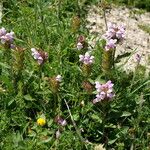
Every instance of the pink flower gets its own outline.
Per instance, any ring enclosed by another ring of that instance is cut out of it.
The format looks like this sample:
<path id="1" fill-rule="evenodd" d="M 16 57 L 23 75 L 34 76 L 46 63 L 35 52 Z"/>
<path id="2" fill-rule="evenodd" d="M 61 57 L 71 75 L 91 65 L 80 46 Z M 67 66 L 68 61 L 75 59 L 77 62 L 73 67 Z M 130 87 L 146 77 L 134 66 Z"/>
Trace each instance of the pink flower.
<path id="1" fill-rule="evenodd" d="M 115 39 L 109 39 L 111 40 L 107 40 L 106 43 L 105 50 L 108 51 L 111 49 L 113 49 L 117 46 L 116 45 L 117 40 Z"/>
<path id="2" fill-rule="evenodd" d="M 86 51 L 85 55 L 79 55 L 79 61 L 80 61 L 87 65 L 90 64 L 92 64 L 94 59 L 94 56 L 92 56 L 87 52 Z"/>
<path id="3" fill-rule="evenodd" d="M 6 33 L 6 34 L 0 37 L 2 45 L 3 44 L 7 43 L 11 44 L 13 42 L 14 38 L 14 32 L 9 32 L 11 33 Z M 4 30 L 4 32 L 5 32 L 5 31 Z"/>
<path id="4" fill-rule="evenodd" d="M 5 28 L 3 26 L 0 30 L 0 37 L 5 35 L 7 32 Z"/>
<path id="5" fill-rule="evenodd" d="M 116 39 L 120 41 L 124 39 L 125 35 L 125 27 L 123 25 L 117 26 L 116 24 L 112 23 L 108 23 L 108 30 L 107 30 L 105 35 L 104 33 L 104 38 L 107 39 Z"/>
<path id="6" fill-rule="evenodd" d="M 56 116 L 54 120 L 56 123 L 62 126 L 66 126 L 67 125 L 67 121 L 61 117 L 60 116 Z"/>
<path id="7" fill-rule="evenodd" d="M 46 52 L 41 51 L 34 49 L 36 48 L 31 48 L 32 53 L 32 57 L 33 56 L 35 60 L 37 60 L 39 65 L 43 64 L 48 58 L 48 53 Z"/>
<path id="8" fill-rule="evenodd" d="M 119 26 L 118 28 L 118 32 L 117 30 L 116 35 L 117 39 L 122 40 L 125 38 L 125 27 L 123 26 Z"/>
<path id="9" fill-rule="evenodd" d="M 113 92 L 113 88 L 114 84 L 109 80 L 108 82 L 104 84 L 100 84 L 99 82 L 95 82 L 96 85 L 95 86 L 97 93 L 96 97 L 93 101 L 94 104 L 103 100 L 111 100 L 115 95 Z"/>
<path id="10" fill-rule="evenodd" d="M 62 76 L 61 75 L 57 75 L 56 77 L 56 81 L 61 82 L 62 80 Z"/>
<path id="11" fill-rule="evenodd" d="M 83 48 L 83 44 L 79 42 L 77 44 L 77 49 L 80 50 Z"/>

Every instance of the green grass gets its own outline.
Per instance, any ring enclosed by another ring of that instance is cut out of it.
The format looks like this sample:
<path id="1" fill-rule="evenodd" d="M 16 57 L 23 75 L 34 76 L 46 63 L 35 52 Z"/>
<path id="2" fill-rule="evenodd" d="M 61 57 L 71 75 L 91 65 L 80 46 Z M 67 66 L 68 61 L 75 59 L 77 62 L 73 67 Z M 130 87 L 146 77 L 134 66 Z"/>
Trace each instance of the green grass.
<path id="1" fill-rule="evenodd" d="M 121 5 L 125 5 L 130 7 L 134 7 L 147 10 L 148 11 L 150 11 L 150 5 L 149 0 L 105 0 L 111 3 L 113 3 Z"/>
<path id="2" fill-rule="evenodd" d="M 138 27 L 147 33 L 149 33 L 150 35 L 150 26 L 149 25 L 145 25 L 139 24 Z"/>
<path id="3" fill-rule="evenodd" d="M 0 141 L 0 149 L 5 150 L 47 150 L 51 149 L 70 150 L 82 150 L 86 149 L 91 150 L 98 144 L 103 144 L 106 149 L 124 150 L 131 148 L 141 150 L 148 150 L 150 142 L 150 121 L 149 117 L 150 111 L 150 101 L 149 94 L 150 78 L 145 76 L 145 68 L 138 66 L 136 72 L 127 74 L 120 69 L 115 68 L 106 75 L 102 71 L 101 60 L 102 62 L 102 45 L 105 44 L 98 41 L 91 54 L 95 57 L 95 61 L 92 66 L 90 75 L 86 76 L 82 65 L 79 61 L 79 54 L 83 54 L 88 49 L 86 48 L 82 51 L 77 50 L 76 46 L 78 36 L 83 35 L 88 39 L 90 34 L 85 26 L 86 22 L 87 6 L 96 2 L 72 0 L 21 0 L 4 0 L 4 5 L 2 22 L 1 27 L 5 27 L 9 31 L 15 31 L 15 39 L 14 44 L 21 48 L 20 51 L 7 49 L 1 45 L 0 50 Z M 114 84 L 115 97 L 110 103 L 93 105 L 92 101 L 95 97 L 95 81 L 106 82 L 110 79 Z M 37 62 L 31 55 L 31 47 L 39 48 L 48 53 L 48 60 L 40 67 Z M 54 93 L 54 86 L 51 82 L 52 78 L 59 74 L 62 76 L 62 81 L 59 86 L 59 90 Z M 67 125 L 64 127 L 56 123 L 55 119 L 58 114 L 67 121 Z M 37 119 L 42 116 L 46 117 L 46 123 L 44 127 L 37 125 Z M 59 139 L 56 138 L 56 130 L 61 132 Z"/>

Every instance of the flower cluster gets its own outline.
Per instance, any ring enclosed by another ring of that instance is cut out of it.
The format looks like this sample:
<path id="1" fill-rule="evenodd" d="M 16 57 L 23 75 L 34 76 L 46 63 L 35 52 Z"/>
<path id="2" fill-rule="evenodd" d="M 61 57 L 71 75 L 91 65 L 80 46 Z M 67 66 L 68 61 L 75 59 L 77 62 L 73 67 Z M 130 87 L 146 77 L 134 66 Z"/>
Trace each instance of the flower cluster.
<path id="1" fill-rule="evenodd" d="M 46 52 L 44 52 L 40 50 L 34 49 L 36 48 L 31 48 L 32 53 L 32 57 L 33 56 L 35 60 L 37 60 L 39 65 L 42 65 L 48 58 L 48 53 Z"/>
<path id="2" fill-rule="evenodd" d="M 117 26 L 117 25 L 113 23 L 109 23 L 108 25 L 108 29 L 104 35 L 105 36 L 103 36 L 106 41 L 106 43 L 105 50 L 107 51 L 111 49 L 114 49 L 116 47 L 116 43 L 122 41 L 124 39 L 125 35 L 125 27 L 123 25 L 119 26 Z"/>
<path id="3" fill-rule="evenodd" d="M 60 116 L 56 116 L 54 120 L 58 125 L 65 126 L 67 125 L 67 121 Z"/>
<path id="4" fill-rule="evenodd" d="M 104 100 L 111 100 L 115 95 L 113 91 L 113 88 L 114 84 L 109 80 L 108 82 L 104 84 L 100 84 L 99 82 L 95 82 L 96 85 L 95 86 L 97 92 L 98 92 L 95 99 L 93 101 L 94 104 L 98 102 L 100 102 Z"/>
<path id="5" fill-rule="evenodd" d="M 85 65 L 89 65 L 93 63 L 94 59 L 94 56 L 91 56 L 88 51 L 87 53 L 86 51 L 85 55 L 79 55 L 79 59 L 80 57 L 79 61 L 83 62 Z"/>
<path id="6" fill-rule="evenodd" d="M 14 36 L 14 32 L 11 31 L 9 34 L 9 32 L 7 33 L 6 29 L 2 27 L 0 30 L 0 37 L 1 43 L 6 45 L 10 48 L 13 47 Z"/>
<path id="7" fill-rule="evenodd" d="M 124 39 L 125 35 L 125 27 L 123 25 L 119 26 L 115 25 L 117 24 L 112 23 L 108 23 L 108 30 L 107 30 L 105 35 L 104 36 L 108 39 L 117 39 L 119 41 Z"/>

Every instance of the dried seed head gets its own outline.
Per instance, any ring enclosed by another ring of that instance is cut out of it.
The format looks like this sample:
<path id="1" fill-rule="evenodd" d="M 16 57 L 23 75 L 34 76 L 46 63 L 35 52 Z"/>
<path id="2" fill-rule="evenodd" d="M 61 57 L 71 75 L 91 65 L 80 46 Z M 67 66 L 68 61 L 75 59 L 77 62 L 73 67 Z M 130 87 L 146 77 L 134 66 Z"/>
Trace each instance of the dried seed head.
<path id="1" fill-rule="evenodd" d="M 71 25 L 72 29 L 73 32 L 79 31 L 78 30 L 80 26 L 80 20 L 79 16 L 74 16 L 72 19 Z"/>

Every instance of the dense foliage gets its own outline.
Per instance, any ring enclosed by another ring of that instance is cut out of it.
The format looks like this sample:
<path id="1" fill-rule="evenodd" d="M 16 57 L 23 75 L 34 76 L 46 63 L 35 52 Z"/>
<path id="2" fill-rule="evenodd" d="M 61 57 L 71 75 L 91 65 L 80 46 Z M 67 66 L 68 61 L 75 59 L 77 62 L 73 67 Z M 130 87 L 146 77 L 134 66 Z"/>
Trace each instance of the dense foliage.
<path id="1" fill-rule="evenodd" d="M 148 11 L 150 11 L 150 1 L 148 0 L 108 0 L 106 1 L 111 2 L 119 4 L 124 4 L 129 6 L 134 7 L 145 9 Z"/>
<path id="2" fill-rule="evenodd" d="M 148 150 L 150 145 L 150 120 L 149 116 L 150 112 L 150 87 L 150 75 L 145 73 L 146 68 L 140 65 L 140 56 L 136 56 L 137 64 L 136 72 L 127 73 L 123 71 L 122 66 L 115 65 L 124 55 L 114 58 L 114 53 L 118 43 L 123 42 L 124 36 L 125 28 L 120 26 L 110 25 L 105 35 L 106 39 L 101 40 L 101 35 L 94 47 L 88 44 L 89 33 L 85 25 L 87 20 L 85 18 L 88 10 L 87 7 L 92 3 L 88 1 L 68 0 L 10 0 L 3 3 L 4 8 L 0 34 L 1 43 L 0 50 L 0 145 L 0 149 L 5 150 L 45 150 L 54 149 L 67 150 L 72 149 L 76 150 L 85 149 L 91 150 L 96 149 L 100 150 L 100 143 L 107 149 L 123 150 L 131 149 L 144 150 Z"/>

